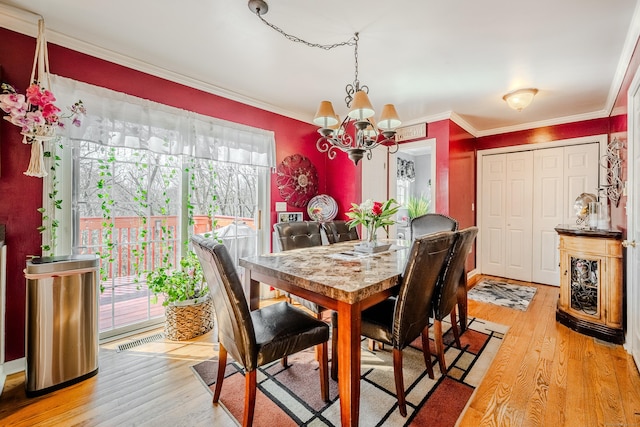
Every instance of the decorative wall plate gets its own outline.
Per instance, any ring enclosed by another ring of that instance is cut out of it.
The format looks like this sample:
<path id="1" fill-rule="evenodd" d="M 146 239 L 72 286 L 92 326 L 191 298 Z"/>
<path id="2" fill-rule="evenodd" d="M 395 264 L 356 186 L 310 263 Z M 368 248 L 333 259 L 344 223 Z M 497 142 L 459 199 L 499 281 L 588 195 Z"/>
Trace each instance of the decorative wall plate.
<path id="1" fill-rule="evenodd" d="M 317 194 L 318 186 L 317 170 L 308 158 L 299 154 L 295 154 L 285 158 L 277 167 L 277 173 L 276 182 L 281 197 L 290 205 L 297 207 L 305 207 L 311 198 Z"/>
<path id="2" fill-rule="evenodd" d="M 307 211 L 310 218 L 316 221 L 324 222 L 333 220 L 336 216 L 338 211 L 338 207 L 335 199 L 328 195 L 322 194 L 314 197 L 310 200 L 307 206 Z"/>

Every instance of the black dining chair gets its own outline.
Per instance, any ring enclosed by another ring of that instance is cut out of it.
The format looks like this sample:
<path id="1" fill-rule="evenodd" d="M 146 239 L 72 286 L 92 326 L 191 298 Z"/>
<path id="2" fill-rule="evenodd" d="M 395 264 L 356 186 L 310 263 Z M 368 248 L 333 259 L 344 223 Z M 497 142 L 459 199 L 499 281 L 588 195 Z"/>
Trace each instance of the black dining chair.
<path id="1" fill-rule="evenodd" d="M 322 245 L 321 230 L 320 222 L 308 221 L 300 221 L 298 222 L 287 222 L 274 224 L 274 228 L 282 251 L 318 246 Z M 287 297 L 297 302 L 314 313 L 319 320 L 322 316 L 322 312 L 327 309 L 307 300 L 291 294 L 287 293 Z"/>
<path id="2" fill-rule="evenodd" d="M 428 213 L 412 219 L 410 223 L 411 234 L 412 238 L 431 233 L 443 231 L 454 231 L 458 230 L 459 225 L 457 220 L 444 214 L 434 213 Z M 468 313 L 467 294 L 467 289 L 466 270 L 463 269 L 460 273 L 458 295 L 458 312 L 460 317 L 461 333 L 466 330 Z"/>
<path id="3" fill-rule="evenodd" d="M 443 272 L 453 246 L 455 237 L 454 232 L 448 231 L 419 237 L 413 241 L 405 268 L 400 278 L 400 288 L 397 296 L 393 296 L 363 311 L 361 315 L 362 329 L 361 334 L 366 337 L 392 346 L 395 383 L 399 409 L 401 416 L 407 415 L 402 367 L 402 350 L 417 338 L 421 337 L 425 365 L 430 378 L 434 378 L 428 335 L 429 319 L 432 310 L 430 304 L 439 277 Z M 332 350 L 334 359 L 337 353 L 337 328 L 338 316 L 332 314 Z M 337 374 L 336 366 L 332 363 L 332 378 Z"/>
<path id="4" fill-rule="evenodd" d="M 328 221 L 322 224 L 322 226 L 324 229 L 328 240 L 330 244 L 348 241 L 356 240 L 360 240 L 357 229 L 355 227 L 351 228 L 349 226 L 345 220 L 334 220 L 332 221 Z"/>
<path id="5" fill-rule="evenodd" d="M 280 248 L 283 251 L 294 249 L 318 246 L 322 245 L 321 226 L 319 222 L 311 221 L 298 221 L 296 222 L 283 222 L 274 224 L 274 229 L 276 233 Z"/>
<path id="6" fill-rule="evenodd" d="M 255 407 L 258 367 L 313 346 L 319 347 L 321 356 L 319 366 L 322 399 L 328 402 L 328 350 L 329 328 L 327 324 L 284 302 L 277 303 L 253 311 L 249 309 L 239 276 L 225 246 L 195 234 L 191 239 L 195 251 L 200 261 L 214 304 L 219 343 L 219 363 L 213 399 L 214 404 L 218 402 L 223 383 L 228 352 L 235 361 L 243 366 L 245 373 L 245 397 L 243 426 L 251 426 Z"/>
<path id="7" fill-rule="evenodd" d="M 456 232 L 457 236 L 451 255 L 444 273 L 439 279 L 434 293 L 432 297 L 431 306 L 433 308 L 434 328 L 434 338 L 437 357 L 440 369 L 443 375 L 447 372 L 446 364 L 444 356 L 444 346 L 443 339 L 442 320 L 448 315 L 450 316 L 451 326 L 455 341 L 458 347 L 461 348 L 460 337 L 460 332 L 457 325 L 456 312 L 455 308 L 458 302 L 458 296 L 460 289 L 460 277 L 465 273 L 465 264 L 473 243 L 478 233 L 478 227 L 472 226 L 460 231 Z"/>
<path id="8" fill-rule="evenodd" d="M 458 221 L 446 215 L 437 213 L 429 213 L 413 218 L 410 222 L 411 238 L 413 239 L 420 236 L 442 231 L 456 231 L 458 228 Z"/>

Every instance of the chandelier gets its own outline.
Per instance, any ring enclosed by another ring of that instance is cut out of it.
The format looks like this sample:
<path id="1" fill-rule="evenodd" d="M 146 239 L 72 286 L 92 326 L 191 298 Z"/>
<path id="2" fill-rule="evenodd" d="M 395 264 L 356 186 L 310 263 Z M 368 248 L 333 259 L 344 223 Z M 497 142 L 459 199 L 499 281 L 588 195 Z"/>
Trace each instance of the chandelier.
<path id="1" fill-rule="evenodd" d="M 356 166 L 366 153 L 367 159 L 372 160 L 372 150 L 381 145 L 391 145 L 390 153 L 398 152 L 398 145 L 394 138 L 396 133 L 395 129 L 402 123 L 393 104 L 384 105 L 377 126 L 373 117 L 375 113 L 368 96 L 369 88 L 365 85 L 361 85 L 358 76 L 358 49 L 359 33 L 355 33 L 353 37 L 347 41 L 330 45 L 324 45 L 308 42 L 295 36 L 288 34 L 278 27 L 266 21 L 262 16 L 268 12 L 268 4 L 262 0 L 249 0 L 248 6 L 264 23 L 290 40 L 302 43 L 308 46 L 328 50 L 341 46 L 354 46 L 355 72 L 354 82 L 345 86 L 346 95 L 345 100 L 346 106 L 350 109 L 342 122 L 335 112 L 332 103 L 326 100 L 321 101 L 313 121 L 319 128 L 320 137 L 317 141 L 316 148 L 321 152 L 326 152 L 329 159 L 335 159 L 337 151 L 345 151 Z"/>

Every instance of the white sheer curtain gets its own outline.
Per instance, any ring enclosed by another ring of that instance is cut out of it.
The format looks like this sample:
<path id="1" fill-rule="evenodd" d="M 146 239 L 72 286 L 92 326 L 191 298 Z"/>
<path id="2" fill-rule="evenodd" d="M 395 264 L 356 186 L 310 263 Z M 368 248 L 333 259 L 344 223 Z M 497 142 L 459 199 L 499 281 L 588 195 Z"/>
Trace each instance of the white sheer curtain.
<path id="1" fill-rule="evenodd" d="M 89 141 L 103 145 L 148 150 L 163 154 L 188 155 L 199 158 L 256 166 L 275 167 L 275 141 L 273 131 L 264 130 L 206 116 L 99 87 L 58 76 L 51 75 L 51 89 L 57 99 L 56 104 L 63 109 L 81 99 L 88 113 L 82 120 L 82 124 L 79 128 L 68 124 L 60 134 L 71 139 Z"/>

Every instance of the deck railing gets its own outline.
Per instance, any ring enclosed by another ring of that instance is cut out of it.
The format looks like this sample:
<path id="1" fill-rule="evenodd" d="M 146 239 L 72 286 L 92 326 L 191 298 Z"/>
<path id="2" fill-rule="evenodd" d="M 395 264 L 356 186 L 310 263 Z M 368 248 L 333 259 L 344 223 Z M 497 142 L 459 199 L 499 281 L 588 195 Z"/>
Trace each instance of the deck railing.
<path id="1" fill-rule="evenodd" d="M 101 284 L 103 291 L 100 296 L 100 332 L 111 330 L 138 322 L 143 322 L 162 315 L 164 311 L 161 305 L 161 300 L 156 304 L 150 304 L 150 294 L 140 273 L 162 265 L 165 255 L 175 267 L 180 253 L 179 226 L 179 218 L 175 216 L 154 216 L 147 219 L 145 224 L 142 218 L 135 216 L 128 217 L 114 217 L 110 237 L 112 248 L 110 256 L 101 258 L 102 276 Z M 79 229 L 80 237 L 79 247 L 81 252 L 91 254 L 100 254 L 107 250 L 107 246 L 104 219 L 100 217 L 85 217 L 80 219 Z M 193 232 L 197 234 L 213 231 L 212 219 L 207 216 L 194 216 Z M 232 224 L 237 218 L 226 216 L 215 216 L 216 229 Z M 146 244 L 143 249 L 140 237 L 144 226 L 147 230 L 145 238 Z M 238 218 L 245 223 L 254 229 L 253 218 Z"/>

